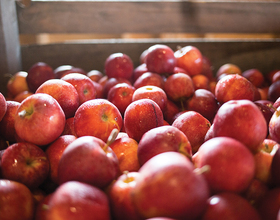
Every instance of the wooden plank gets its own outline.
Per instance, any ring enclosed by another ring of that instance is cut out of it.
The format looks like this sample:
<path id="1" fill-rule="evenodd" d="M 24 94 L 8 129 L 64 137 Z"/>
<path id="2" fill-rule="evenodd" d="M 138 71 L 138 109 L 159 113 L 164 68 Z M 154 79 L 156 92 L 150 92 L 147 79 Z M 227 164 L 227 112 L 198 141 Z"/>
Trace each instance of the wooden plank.
<path id="1" fill-rule="evenodd" d="M 84 1 L 37 1 L 32 2 L 31 6 L 23 9 L 18 7 L 18 13 L 20 33 L 26 34 L 49 33 L 99 33 L 103 34 L 142 33 L 147 33 L 156 34 L 165 32 L 176 33 L 280 33 L 280 1 L 193 1 L 189 0 L 177 1 L 163 1 L 159 0 L 147 1 L 96 1 L 92 0 Z"/>
<path id="2" fill-rule="evenodd" d="M 1 0 L 0 3 L 0 87 L 1 91 L 4 95 L 6 92 L 6 83 L 9 78 L 7 74 L 13 74 L 21 69 L 21 59 L 18 28 L 16 9 L 14 1 L 8 0 Z"/>
<path id="3" fill-rule="evenodd" d="M 215 73 L 222 64 L 229 63 L 234 63 L 244 70 L 251 68 L 257 68 L 265 74 L 274 69 L 280 69 L 280 58 L 279 54 L 280 44 L 280 39 L 270 40 L 261 40 L 257 41 L 253 40 L 210 40 L 199 39 L 187 40 L 164 40 L 160 39 L 124 40 L 121 39 L 117 40 L 95 40 L 82 42 L 62 44 L 38 45 L 23 46 L 22 49 L 23 69 L 27 70 L 36 62 L 43 61 L 49 64 L 54 68 L 64 64 L 68 64 L 85 69 L 87 71 L 93 69 L 97 69 L 103 71 L 105 59 L 112 53 L 117 52 L 121 52 L 130 56 L 134 62 L 135 68 L 139 63 L 139 58 L 141 53 L 150 46 L 156 43 L 160 43 L 168 45 L 174 50 L 179 46 L 193 45 L 200 49 L 202 53 L 210 59 L 213 65 L 214 71 Z"/>

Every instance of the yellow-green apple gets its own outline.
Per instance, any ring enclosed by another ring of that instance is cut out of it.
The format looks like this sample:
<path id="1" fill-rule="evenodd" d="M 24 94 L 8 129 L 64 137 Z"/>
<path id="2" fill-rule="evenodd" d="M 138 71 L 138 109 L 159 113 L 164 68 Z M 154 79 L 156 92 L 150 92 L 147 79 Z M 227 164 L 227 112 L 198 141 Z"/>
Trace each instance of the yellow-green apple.
<path id="1" fill-rule="evenodd" d="M 156 86 L 162 89 L 164 89 L 164 82 L 165 84 L 163 77 L 159 74 L 151 72 L 146 72 L 139 76 L 133 84 L 133 86 L 137 89 L 143 86 L 151 85 Z"/>
<path id="2" fill-rule="evenodd" d="M 64 219 L 71 220 L 93 219 L 98 220 L 110 220 L 110 210 L 108 198 L 104 192 L 98 188 L 88 184 L 76 181 L 68 181 L 57 188 L 50 198 L 48 202 L 48 209 L 46 215 L 46 220 Z"/>
<path id="3" fill-rule="evenodd" d="M 15 97 L 22 92 L 30 90 L 29 89 L 27 83 L 26 78 L 28 74 L 28 73 L 24 71 L 21 71 L 17 72 L 8 80 L 7 85 L 7 90 L 8 96 L 13 98 Z"/>
<path id="4" fill-rule="evenodd" d="M 141 63 L 141 64 L 135 67 L 133 72 L 132 79 L 132 83 L 133 83 L 143 74 L 147 72 L 148 72 L 147 66 L 146 63 Z"/>
<path id="5" fill-rule="evenodd" d="M 207 208 L 205 212 L 200 219 L 203 220 L 229 219 L 248 220 L 261 220 L 260 216 L 258 212 L 249 202 L 249 201 L 244 198 L 240 195 L 236 193 L 228 192 L 222 192 L 211 196 L 208 200 L 207 204 Z"/>
<path id="6" fill-rule="evenodd" d="M 148 71 L 160 74 L 172 74 L 177 63 L 177 60 L 174 55 L 174 52 L 169 46 L 161 44 L 156 44 L 151 46 L 147 49 L 147 53 L 145 58 L 145 62 L 147 66 Z"/>
<path id="7" fill-rule="evenodd" d="M 109 145 L 116 155 L 118 157 L 119 163 L 120 172 L 122 173 L 126 171 L 133 172 L 134 170 L 134 172 L 139 170 L 140 166 L 137 154 L 138 146 L 138 142 L 137 142 L 133 139 L 127 136 L 122 137 L 118 138 Z"/>
<path id="8" fill-rule="evenodd" d="M 119 83 L 115 85 L 109 90 L 107 97 L 107 100 L 114 104 L 119 110 L 122 115 L 124 115 L 125 110 L 130 103 L 132 102 L 132 98 L 135 91 L 135 89 L 132 85 L 125 83 Z"/>
<path id="9" fill-rule="evenodd" d="M 77 91 L 79 98 L 79 105 L 80 105 L 86 101 L 97 98 L 96 97 L 96 89 L 92 80 L 87 76 L 83 74 L 79 73 L 70 73 L 60 78 L 63 80 L 73 85 Z"/>
<path id="10" fill-rule="evenodd" d="M 35 204 L 33 196 L 31 192 L 24 184 L 14 181 L 12 181 L 4 179 L 0 179 L 0 212 L 1 220 L 33 220 L 35 208 Z"/>
<path id="11" fill-rule="evenodd" d="M 209 189 L 205 179 L 202 175 L 197 173 L 191 161 L 185 156 L 177 152 L 164 152 L 153 157 L 149 160 L 140 168 L 138 178 L 137 176 L 136 184 L 131 192 L 132 200 L 138 212 L 146 219 L 159 216 L 182 219 L 195 219 L 202 214 L 206 207 L 206 203 L 209 196 Z"/>
<path id="12" fill-rule="evenodd" d="M 277 219 L 277 216 L 280 209 L 280 189 L 279 187 L 276 187 L 269 189 L 265 196 L 264 196 L 260 202 L 257 207 L 258 212 L 260 213 L 261 219 L 269 220 L 273 220 Z"/>
<path id="13" fill-rule="evenodd" d="M 11 143 L 17 142 L 16 136 L 15 125 L 15 119 L 16 113 L 20 105 L 20 103 L 15 101 L 11 101 L 7 100 L 6 103 L 6 111 L 4 116 L 0 122 L 0 135 L 7 141 Z"/>
<path id="14" fill-rule="evenodd" d="M 258 108 L 252 101 L 246 100 L 232 100 L 223 104 L 219 109 L 216 114 L 212 124 L 213 126 L 213 134 L 215 137 L 224 136 L 233 138 L 241 142 L 247 146 L 252 152 L 257 152 L 260 150 L 261 144 L 267 135 L 267 126 L 266 121 L 262 113 Z"/>
<path id="15" fill-rule="evenodd" d="M 41 84 L 46 81 L 50 79 L 54 79 L 55 77 L 54 71 L 52 67 L 46 63 L 42 62 L 36 62 L 38 63 L 33 64 L 27 72 L 26 80 L 29 90 L 34 93 Z"/>
<path id="16" fill-rule="evenodd" d="M 33 94 L 35 94 L 29 91 L 24 91 L 20 93 L 12 99 L 14 101 L 21 102 L 26 98 L 31 95 Z"/>
<path id="17" fill-rule="evenodd" d="M 65 126 L 63 131 L 61 135 L 73 135 L 77 137 L 77 135 L 75 131 L 74 124 L 74 117 L 69 117 L 71 118 L 67 118 L 65 122 Z"/>
<path id="18" fill-rule="evenodd" d="M 128 85 L 132 85 L 130 81 L 128 79 L 122 78 L 108 78 L 108 81 L 107 79 L 105 83 L 104 81 L 103 88 L 103 97 L 108 98 L 108 94 L 110 89 L 114 86 L 120 83 L 127 83 Z"/>
<path id="19" fill-rule="evenodd" d="M 191 160 L 192 156 L 192 150 L 191 145 L 186 135 L 182 131 L 175 127 L 170 125 L 160 126 L 161 127 L 154 128 L 146 132 L 139 141 L 137 153 L 139 162 L 141 166 L 143 165 L 150 159 L 156 155 L 160 154 L 160 153 L 172 151 L 181 153 Z"/>
<path id="20" fill-rule="evenodd" d="M 83 182 L 102 188 L 107 187 L 119 174 L 119 166 L 118 159 L 116 155 L 113 151 L 105 142 L 98 138 L 91 136 L 84 136 L 78 138 L 68 145 L 64 150 L 59 161 L 58 170 L 58 181 L 60 185 L 68 181 L 73 180 Z"/>
<path id="21" fill-rule="evenodd" d="M 106 58 L 104 66 L 104 74 L 108 76 L 108 78 L 122 78 L 126 79 L 130 81 L 132 77 L 134 68 L 134 65 L 131 59 L 127 54 L 121 53 L 112 53 Z"/>
<path id="22" fill-rule="evenodd" d="M 225 76 L 217 82 L 215 89 L 215 96 L 218 102 L 223 103 L 224 103 L 231 100 L 237 100 L 246 99 L 252 101 L 254 101 L 255 95 L 255 90 L 253 84 L 243 76 L 236 74 L 230 74 Z"/>
<path id="23" fill-rule="evenodd" d="M 107 193 L 109 199 L 111 210 L 111 214 L 113 219 L 116 220 L 122 220 L 126 219 L 133 220 L 143 220 L 143 219 L 136 210 L 134 204 L 132 203 L 131 196 L 131 191 L 135 186 L 139 173 L 137 172 L 127 172 L 119 176 L 117 180 L 111 184 L 106 193 Z"/>
<path id="24" fill-rule="evenodd" d="M 211 123 L 204 117 L 199 113 L 195 111 L 187 111 L 182 114 L 176 118 L 172 124 L 173 127 L 175 127 L 184 133 L 188 139 L 190 143 L 192 150 L 192 154 L 196 153 L 199 148 L 204 142 L 205 136 L 211 125 Z"/>
<path id="25" fill-rule="evenodd" d="M 35 93 L 43 93 L 48 94 L 55 98 L 60 105 L 64 112 L 66 118 L 73 117 L 76 111 L 79 106 L 79 96 L 77 91 L 74 86 L 66 81 L 59 79 L 50 79 L 41 84 Z"/>
<path id="26" fill-rule="evenodd" d="M 164 86 L 164 90 L 166 93 L 168 98 L 173 101 L 176 102 L 183 102 L 193 95 L 194 91 L 194 86 L 191 77 L 186 74 L 182 73 L 177 73 L 169 76 L 166 80 Z"/>
<path id="27" fill-rule="evenodd" d="M 216 76 L 218 80 L 222 78 L 224 76 L 231 74 L 235 74 L 242 75 L 242 71 L 241 71 L 240 67 L 235 64 L 231 63 L 226 63 L 224 64 L 218 68 L 217 73 L 216 71 Z"/>
<path id="28" fill-rule="evenodd" d="M 49 144 L 55 140 L 60 136 L 64 129 L 65 123 L 65 115 L 61 107 L 57 101 L 51 96 L 47 94 L 42 93 L 38 93 L 30 96 L 21 102 L 19 106 L 15 115 L 15 122 L 14 124 L 16 133 L 21 140 L 37 145 L 42 146 Z"/>
<path id="29" fill-rule="evenodd" d="M 201 74 L 203 65 L 203 56 L 201 52 L 197 47 L 190 45 L 186 46 L 185 46 L 178 49 L 174 52 L 174 56 L 176 57 L 177 61 L 177 66 L 182 68 L 186 70 L 190 76 L 195 76 L 193 75 Z"/>
<path id="30" fill-rule="evenodd" d="M 4 95 L 0 92 L 0 121 L 2 120 L 7 110 L 7 101 Z"/>
<path id="31" fill-rule="evenodd" d="M 124 114 L 124 127 L 125 131 L 128 135 L 130 137 L 134 139 L 138 142 L 139 142 L 143 134 L 149 130 L 156 127 L 162 126 L 164 123 L 163 114 L 160 108 L 156 102 L 150 99 L 141 99 L 131 103 L 126 109 L 125 113 Z"/>
<path id="32" fill-rule="evenodd" d="M 94 99 L 86 102 L 80 105 L 75 114 L 74 119 L 74 128 L 76 133 L 78 137 L 90 135 L 90 136 L 94 136 L 101 139 L 106 142 L 111 133 L 114 128 L 118 129 L 119 132 L 122 127 L 123 121 L 121 113 L 115 105 L 109 101 L 105 99 Z"/>
<path id="33" fill-rule="evenodd" d="M 195 90 L 199 89 L 203 89 L 210 90 L 210 82 L 207 76 L 206 76 L 202 74 L 198 74 L 194 76 L 193 75 L 192 79 L 194 87 Z"/>
<path id="34" fill-rule="evenodd" d="M 21 183 L 25 185 L 30 189 L 35 189 L 39 187 L 46 179 L 48 175 L 49 171 L 49 162 L 45 152 L 39 147 L 33 144 L 26 142 L 18 142 L 20 143 L 15 143 L 9 146 L 4 152 L 1 159 L 1 166 L 2 174 L 3 178 L 16 181 Z"/>
<path id="35" fill-rule="evenodd" d="M 101 71 L 97 70 L 90 70 L 86 75 L 93 81 L 98 82 L 104 75 Z"/>
<path id="36" fill-rule="evenodd" d="M 209 166 L 210 168 L 209 172 L 204 172 L 203 174 L 207 181 L 212 193 L 217 193 L 226 191 L 236 193 L 240 193 L 246 190 L 253 179 L 255 174 L 255 163 L 254 158 L 252 153 L 245 145 L 238 141 L 232 138 L 226 137 L 217 137 L 209 140 L 203 143 L 200 147 L 197 152 L 193 157 L 193 162 L 196 168 L 201 168 L 205 166 Z"/>
<path id="37" fill-rule="evenodd" d="M 166 121 L 170 124 L 172 124 L 174 120 L 175 115 L 179 113 L 180 111 L 180 109 L 176 103 L 172 101 L 168 98 L 167 97 L 166 107 L 164 111 L 163 112 L 164 117 L 165 121 Z"/>
<path id="38" fill-rule="evenodd" d="M 274 156 L 276 152 L 280 147 L 280 146 L 277 142 L 272 140 L 273 139 L 265 139 L 261 145 L 262 145 L 261 150 L 254 154 L 255 163 L 256 167 L 255 172 L 255 178 L 263 182 L 268 185 L 271 185 L 271 164 Z"/>
<path id="39" fill-rule="evenodd" d="M 160 108 L 162 112 L 166 109 L 167 96 L 165 92 L 162 88 L 156 86 L 150 85 L 146 85 L 148 86 L 143 86 L 136 89 L 132 96 L 132 102 L 133 102 L 140 99 L 150 99 L 156 102 Z"/>
<path id="40" fill-rule="evenodd" d="M 249 69 L 244 71 L 243 73 L 242 71 L 242 76 L 249 80 L 255 87 L 259 88 L 263 86 L 265 81 L 265 80 L 264 76 L 262 72 L 260 72 L 260 70 L 253 68 L 254 69 Z"/>
<path id="41" fill-rule="evenodd" d="M 62 154 L 67 146 L 75 140 L 77 139 L 77 137 L 73 135 L 62 135 L 59 137 L 46 148 L 45 152 L 47 157 L 49 161 L 50 169 L 49 168 L 48 178 L 56 184 L 58 185 L 58 165 Z"/>

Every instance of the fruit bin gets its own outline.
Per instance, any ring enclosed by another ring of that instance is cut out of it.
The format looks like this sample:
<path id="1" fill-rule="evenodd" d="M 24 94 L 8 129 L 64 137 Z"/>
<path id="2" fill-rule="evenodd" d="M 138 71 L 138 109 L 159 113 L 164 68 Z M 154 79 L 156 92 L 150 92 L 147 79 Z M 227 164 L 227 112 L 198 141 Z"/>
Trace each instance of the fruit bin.
<path id="1" fill-rule="evenodd" d="M 214 72 L 220 66 L 225 63 L 234 63 L 242 69 L 257 68 L 265 74 L 273 69 L 280 68 L 280 19 L 279 15 L 280 7 L 280 1 L 206 1 L 194 1 L 189 0 L 177 1 L 144 0 L 138 1 L 96 1 L 92 0 L 80 1 L 54 0 L 35 0 L 30 2 L 26 0 L 0 0 L 0 83 L 1 92 L 5 94 L 9 74 L 13 74 L 20 70 L 27 71 L 35 62 L 43 61 L 55 68 L 63 64 L 68 64 L 82 68 L 87 71 L 94 69 L 102 71 L 105 59 L 113 52 L 122 52 L 130 56 L 136 67 L 139 63 L 139 57 L 143 50 L 156 43 L 166 44 L 175 50 L 179 46 L 192 45 L 198 47 L 204 55 L 211 60 Z M 88 34 L 119 35 L 124 33 L 149 34 L 156 37 L 148 38 L 118 38 L 86 39 L 44 44 L 37 43 L 27 44 L 21 44 L 20 39 L 21 35 L 36 35 L 43 34 Z M 171 37 L 160 38 L 160 33 L 171 33 Z M 181 33 L 194 34 L 199 37 L 184 37 Z M 172 37 L 175 32 L 182 37 Z M 220 37 L 225 35 L 230 37 Z M 231 37 L 233 33 L 235 37 Z"/>

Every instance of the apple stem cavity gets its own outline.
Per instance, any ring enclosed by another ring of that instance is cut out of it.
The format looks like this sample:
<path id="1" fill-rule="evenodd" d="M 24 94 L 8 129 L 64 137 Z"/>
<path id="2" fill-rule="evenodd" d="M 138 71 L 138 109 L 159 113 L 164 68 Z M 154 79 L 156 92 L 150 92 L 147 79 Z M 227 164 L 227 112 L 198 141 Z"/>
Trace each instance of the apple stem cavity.
<path id="1" fill-rule="evenodd" d="M 211 169 L 210 165 L 205 165 L 200 168 L 195 168 L 194 171 L 195 174 L 200 175 L 204 173 L 209 172 Z"/>

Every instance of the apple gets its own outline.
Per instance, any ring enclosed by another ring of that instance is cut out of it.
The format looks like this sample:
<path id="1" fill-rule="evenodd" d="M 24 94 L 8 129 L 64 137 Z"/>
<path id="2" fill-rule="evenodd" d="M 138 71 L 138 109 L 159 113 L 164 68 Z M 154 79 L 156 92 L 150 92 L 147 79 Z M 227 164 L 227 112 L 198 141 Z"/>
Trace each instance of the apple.
<path id="1" fill-rule="evenodd" d="M 135 185 L 131 192 L 132 200 L 137 210 L 145 219 L 155 217 L 165 217 L 183 219 L 195 219 L 202 214 L 206 207 L 207 200 L 209 196 L 209 191 L 208 186 L 203 176 L 194 171 L 194 167 L 191 161 L 185 156 L 177 152 L 164 152 L 153 157 L 149 160 L 140 168 L 138 177 Z"/>
<path id="2" fill-rule="evenodd" d="M 241 142 L 249 148 L 253 152 L 257 152 L 260 150 L 261 144 L 267 135 L 267 124 L 265 119 L 262 113 L 254 103 L 254 102 L 247 100 L 232 100 L 223 104 L 219 109 L 216 114 L 212 124 L 213 126 L 213 133 L 214 137 L 219 137 L 224 136 L 233 138 Z"/>
<path id="3" fill-rule="evenodd" d="M 275 102 L 274 102 L 267 100 L 266 106 L 267 105 L 273 109 L 275 111 L 280 105 L 280 97 L 278 98 L 277 98 Z"/>
<path id="4" fill-rule="evenodd" d="M 280 80 L 278 81 L 276 81 L 269 85 L 268 91 L 268 95 L 267 99 L 270 101 L 275 102 L 280 96 Z"/>
<path id="5" fill-rule="evenodd" d="M 58 165 L 62 154 L 67 146 L 75 140 L 77 139 L 77 137 L 73 135 L 62 135 L 58 138 L 46 148 L 45 152 L 47 157 L 49 161 L 49 169 L 48 178 L 56 184 L 58 184 Z"/>
<path id="6" fill-rule="evenodd" d="M 7 85 L 7 91 L 8 95 L 14 98 L 15 97 L 22 92 L 30 90 L 27 84 L 26 78 L 28 74 L 28 73 L 24 71 L 20 71 L 18 72 L 17 72 L 8 80 Z"/>
<path id="7" fill-rule="evenodd" d="M 66 81 L 59 79 L 50 79 L 41 84 L 38 88 L 35 93 L 43 93 L 48 94 L 55 98 L 60 105 L 64 112 L 66 118 L 73 117 L 76 111 L 79 106 L 79 96 L 77 91 L 74 86 Z"/>
<path id="8" fill-rule="evenodd" d="M 205 212 L 200 219 L 203 220 L 230 219 L 247 220 L 261 220 L 260 216 L 258 212 L 246 199 L 239 195 L 235 193 L 229 192 L 222 192 L 211 196 L 208 200 L 207 204 L 207 208 Z"/>
<path id="9" fill-rule="evenodd" d="M 139 170 L 140 166 L 138 157 L 137 152 L 138 148 L 138 144 L 135 140 L 131 138 L 126 135 L 127 136 L 120 137 L 118 138 L 109 145 L 116 155 L 118 159 L 119 163 L 120 172 L 122 173 L 126 171 L 133 172 L 135 172 Z"/>
<path id="10" fill-rule="evenodd" d="M 174 120 L 175 115 L 179 113 L 180 111 L 180 109 L 174 102 L 167 98 L 166 106 L 164 111 L 163 112 L 164 117 L 165 121 L 166 121 L 170 124 L 172 124 Z"/>
<path id="11" fill-rule="evenodd" d="M 164 90 L 159 87 L 151 85 L 146 85 L 148 86 L 142 86 L 135 90 L 132 96 L 132 102 L 137 101 L 135 100 L 146 99 L 144 98 L 150 99 L 156 102 L 160 108 L 163 113 L 165 109 L 167 101 L 167 96 Z"/>
<path id="12" fill-rule="evenodd" d="M 280 107 L 278 107 L 273 114 L 270 120 L 268 125 L 268 129 L 270 137 L 270 138 L 279 143 L 280 143 L 280 135 L 279 131 L 280 127 L 279 124 L 280 126 L 280 116 L 279 118 L 280 114 L 279 115 L 280 111 Z"/>
<path id="13" fill-rule="evenodd" d="M 148 71 L 151 72 L 161 74 L 172 74 L 177 63 L 177 60 L 174 55 L 174 51 L 168 46 L 163 44 L 156 44 L 151 46 L 147 49 L 147 53 L 145 58 L 145 62 L 147 66 Z"/>
<path id="14" fill-rule="evenodd" d="M 242 71 L 242 76 L 249 80 L 255 87 L 259 88 L 263 86 L 265 81 L 265 80 L 264 76 L 262 72 L 260 72 L 260 70 L 253 68 L 254 69 L 249 69 L 243 72 Z"/>
<path id="15" fill-rule="evenodd" d="M 217 73 L 216 71 L 216 76 L 218 80 L 222 78 L 222 77 L 227 75 L 234 74 L 242 75 L 242 71 L 241 71 L 240 67 L 235 64 L 230 63 L 226 63 L 224 64 L 218 68 Z"/>
<path id="16" fill-rule="evenodd" d="M 91 71 L 87 72 L 86 76 L 87 75 L 92 81 L 97 82 L 105 75 L 100 71 L 98 70 L 90 70 Z"/>
<path id="17" fill-rule="evenodd" d="M 95 85 L 91 79 L 87 76 L 80 73 L 69 73 L 61 78 L 61 80 L 63 80 L 73 85 L 77 91 L 79 98 L 79 105 L 80 105 L 89 100 L 97 98 L 96 97 L 96 90 Z"/>
<path id="18" fill-rule="evenodd" d="M 5 179 L 0 179 L 0 213 L 1 219 L 6 220 L 33 220 L 34 213 L 35 209 L 35 204 L 33 196 L 31 192 L 24 184 L 14 181 L 7 180 Z"/>
<path id="19" fill-rule="evenodd" d="M 21 103 L 24 99 L 33 94 L 35 94 L 29 91 L 24 91 L 20 93 L 12 99 L 13 101 L 20 102 Z"/>
<path id="20" fill-rule="evenodd" d="M 186 105 L 187 105 L 186 109 L 190 111 L 195 111 L 199 113 L 211 122 L 212 122 L 219 108 L 219 105 L 213 93 L 205 89 L 197 89 L 196 91 L 195 89 L 193 96 L 188 99 Z"/>
<path id="21" fill-rule="evenodd" d="M 60 79 L 64 76 L 71 73 L 79 73 L 85 75 L 87 74 L 82 68 L 76 67 L 69 65 L 62 65 L 58 67 L 54 70 L 55 78 Z"/>
<path id="22" fill-rule="evenodd" d="M 178 73 L 182 73 L 186 74 L 190 76 L 190 74 L 184 69 L 180 67 L 176 66 L 175 67 L 173 73 L 173 74 Z"/>
<path id="23" fill-rule="evenodd" d="M 107 100 L 114 104 L 118 109 L 123 116 L 125 111 L 125 110 L 130 103 L 132 102 L 132 98 L 135 91 L 135 89 L 132 85 L 125 83 L 118 83 L 110 89 L 107 96 Z"/>
<path id="24" fill-rule="evenodd" d="M 4 95 L 0 92 L 0 121 L 2 120 L 7 110 L 7 101 Z"/>
<path id="25" fill-rule="evenodd" d="M 129 137 L 133 138 L 134 139 L 138 142 L 139 142 L 143 134 L 149 130 L 156 127 L 162 126 L 164 123 L 163 114 L 160 108 L 157 103 L 150 99 L 141 99 L 131 103 L 126 109 L 125 113 L 124 114 L 124 128 Z"/>
<path id="26" fill-rule="evenodd" d="M 203 66 L 203 56 L 201 52 L 197 47 L 190 45 L 186 46 L 185 46 L 178 49 L 174 52 L 174 56 L 176 57 L 177 61 L 177 66 L 182 68 L 186 70 L 191 77 L 198 74 L 201 74 Z"/>
<path id="27" fill-rule="evenodd" d="M 49 202 L 51 197 L 53 194 L 51 193 L 47 195 L 46 195 L 43 200 L 40 201 L 36 206 L 34 216 L 34 220 L 47 220 L 46 215 L 48 211 Z"/>
<path id="28" fill-rule="evenodd" d="M 74 117 L 69 117 L 71 118 L 67 118 L 65 122 L 65 126 L 63 132 L 62 131 L 61 135 L 73 135 L 77 137 L 77 135 L 75 131 L 74 124 Z"/>
<path id="29" fill-rule="evenodd" d="M 206 76 L 209 80 L 211 83 L 211 81 L 215 81 L 216 80 L 214 75 L 213 73 L 213 69 L 212 64 L 209 58 L 208 57 L 203 55 L 202 62 L 202 69 L 201 74 Z"/>
<path id="30" fill-rule="evenodd" d="M 248 187 L 253 179 L 255 174 L 255 163 L 253 155 L 249 149 L 242 143 L 232 138 L 228 137 L 214 137 L 207 141 L 202 144 L 195 155 L 193 157 L 193 162 L 196 168 L 201 168 L 205 166 L 209 166 L 210 168 L 208 172 L 204 172 L 203 174 L 210 188 L 212 193 L 226 192 L 240 193 L 244 192 Z"/>
<path id="31" fill-rule="evenodd" d="M 114 182 L 112 184 L 107 191 L 107 194 L 109 199 L 111 210 L 111 214 L 113 219 L 116 220 L 122 220 L 126 219 L 133 220 L 143 220 L 143 219 L 136 210 L 134 205 L 132 202 L 131 195 L 130 195 L 132 190 L 135 186 L 139 173 L 137 172 L 125 172 L 125 173 L 118 177 L 118 179 Z"/>
<path id="32" fill-rule="evenodd" d="M 146 72 L 142 74 L 142 75 L 137 78 L 133 84 L 133 86 L 137 89 L 143 86 L 151 85 L 156 86 L 162 89 L 164 89 L 164 84 L 165 82 L 162 76 L 156 73 L 150 72 Z"/>
<path id="33" fill-rule="evenodd" d="M 123 121 L 121 113 L 115 105 L 109 101 L 105 99 L 94 99 L 86 102 L 79 106 L 75 114 L 74 119 L 74 126 L 75 132 L 78 137 L 84 136 L 88 136 L 88 135 L 97 137 L 101 139 L 106 142 L 111 133 L 114 128 L 118 129 L 119 132 L 123 125 Z"/>
<path id="34" fill-rule="evenodd" d="M 107 80 L 106 81 L 103 86 L 103 97 L 108 98 L 108 93 L 111 88 L 116 85 L 121 83 L 125 83 L 129 85 L 132 85 L 130 81 L 124 78 L 110 78 Z"/>
<path id="35" fill-rule="evenodd" d="M 195 90 L 199 89 L 203 89 L 210 90 L 210 82 L 207 76 L 206 76 L 202 74 L 198 74 L 194 76 L 193 75 L 192 79 L 194 87 Z"/>
<path id="36" fill-rule="evenodd" d="M 215 96 L 218 102 L 223 103 L 224 103 L 231 100 L 237 100 L 246 99 L 252 101 L 254 101 L 255 96 L 255 92 L 254 87 L 250 81 L 249 81 L 244 77 L 240 75 L 236 74 L 230 74 L 225 76 L 217 82 L 215 89 Z"/>
<path id="37" fill-rule="evenodd" d="M 257 100 L 259 101 L 254 101 L 254 102 L 260 110 L 262 113 L 267 123 L 267 127 L 269 124 L 270 120 L 272 116 L 275 111 L 275 109 L 273 107 L 273 102 L 271 105 L 267 104 L 265 104 L 267 103 L 263 101 L 265 100 Z"/>
<path id="38" fill-rule="evenodd" d="M 68 181 L 74 180 L 90 184 L 99 188 L 103 188 L 108 186 L 112 181 L 118 177 L 119 173 L 119 164 L 118 159 L 116 155 L 113 151 L 105 142 L 98 138 L 91 136 L 84 136 L 78 138 L 68 145 L 64 150 L 59 161 L 58 170 L 58 181 L 60 185 Z"/>
<path id="39" fill-rule="evenodd" d="M 280 78 L 280 71 L 278 71 L 274 73 L 272 79 L 272 83 L 278 81 Z"/>
<path id="40" fill-rule="evenodd" d="M 188 139 L 190 143 L 192 150 L 193 155 L 200 147 L 204 142 L 205 136 L 211 125 L 211 123 L 204 117 L 199 113 L 194 111 L 188 111 L 181 114 L 181 115 L 176 118 L 172 124 L 173 127 L 175 127 L 184 133 Z"/>
<path id="41" fill-rule="evenodd" d="M 164 86 L 164 90 L 166 93 L 168 98 L 173 101 L 176 102 L 183 102 L 193 95 L 194 91 L 194 86 L 191 77 L 183 73 L 177 73 L 169 76 L 166 80 Z"/>
<path id="42" fill-rule="evenodd" d="M 76 181 L 69 181 L 59 186 L 50 198 L 48 204 L 48 209 L 46 215 L 46 220 L 62 219 L 75 220 L 85 219 L 106 220 L 110 220 L 110 210 L 108 198 L 104 192 L 98 188 L 88 184 Z"/>
<path id="43" fill-rule="evenodd" d="M 0 122 L 0 135 L 7 141 L 11 143 L 17 142 L 16 136 L 15 125 L 15 118 L 18 107 L 19 109 L 20 103 L 15 101 L 11 101 L 7 100 L 6 103 L 6 111 L 4 116 Z"/>
<path id="44" fill-rule="evenodd" d="M 29 70 L 27 72 L 26 80 L 29 90 L 34 93 L 41 84 L 46 81 L 50 79 L 54 79 L 55 77 L 54 71 L 51 66 L 43 62 L 38 62 L 34 64 L 33 64 Z"/>
<path id="45" fill-rule="evenodd" d="M 270 169 L 271 175 L 271 185 L 275 187 L 279 187 L 280 185 L 280 176 L 279 174 L 280 170 L 279 172 L 280 162 L 280 150 L 278 149 L 275 153 L 272 159 L 271 166 L 271 171 Z"/>
<path id="46" fill-rule="evenodd" d="M 42 93 L 38 93 L 32 95 L 28 97 L 23 101 L 20 104 L 15 115 L 14 121 L 14 125 L 16 133 L 21 140 L 32 143 L 36 145 L 43 146 L 48 144 L 52 142 L 58 138 L 64 130 L 65 122 L 65 115 L 61 107 L 57 101 L 51 96 L 47 94 Z"/>
<path id="47" fill-rule="evenodd" d="M 121 53 L 115 53 L 111 54 L 106 58 L 104 66 L 104 72 L 108 77 L 109 78 L 122 78 L 126 79 L 130 81 L 132 77 L 134 68 L 134 65 L 131 59 L 127 54 Z"/>
<path id="48" fill-rule="evenodd" d="M 132 83 L 133 83 L 143 74 L 147 72 L 148 72 L 147 66 L 146 63 L 141 63 L 141 64 L 135 67 L 133 71 L 132 79 Z"/>
<path id="49" fill-rule="evenodd" d="M 2 174 L 3 178 L 16 181 L 22 183 L 31 189 L 35 189 L 41 185 L 44 182 L 48 175 L 49 169 L 49 162 L 47 157 L 44 151 L 39 147 L 31 143 L 25 142 L 18 142 L 20 143 L 15 143 L 9 146 L 4 152 L 1 159 L 1 166 Z"/>
<path id="50" fill-rule="evenodd" d="M 141 166 L 143 165 L 150 159 L 154 156 L 164 152 L 175 151 L 173 152 L 178 152 L 184 155 L 191 160 L 192 158 L 192 150 L 191 145 L 186 135 L 182 131 L 175 127 L 170 125 L 160 126 L 161 127 L 154 128 L 146 132 L 142 137 L 139 142 L 137 153 L 139 162 Z"/>

